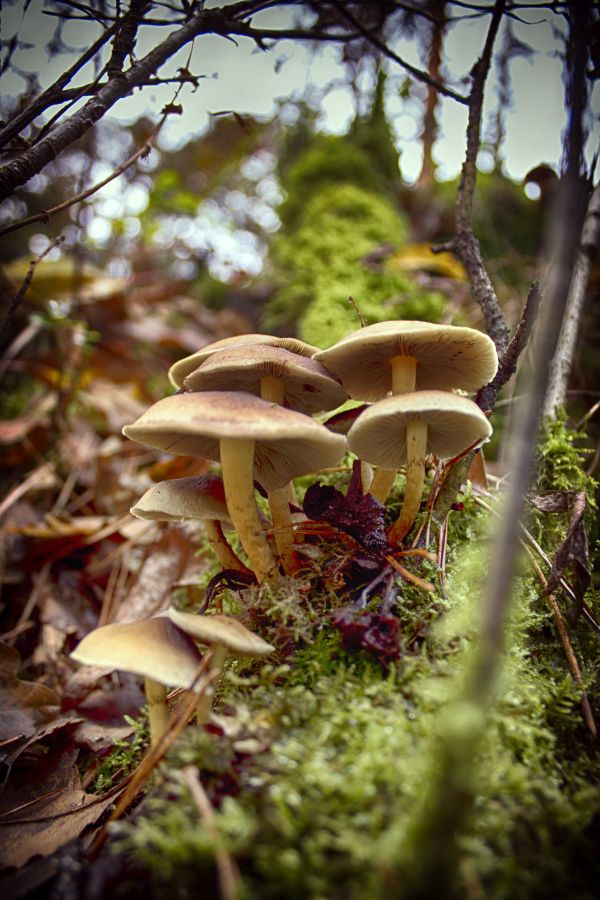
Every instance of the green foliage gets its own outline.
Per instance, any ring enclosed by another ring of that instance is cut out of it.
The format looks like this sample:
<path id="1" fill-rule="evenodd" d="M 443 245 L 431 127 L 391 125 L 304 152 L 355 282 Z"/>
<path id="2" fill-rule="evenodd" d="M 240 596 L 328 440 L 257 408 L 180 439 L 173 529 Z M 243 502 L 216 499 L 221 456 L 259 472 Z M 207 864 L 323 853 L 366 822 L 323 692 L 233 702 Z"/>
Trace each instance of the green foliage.
<path id="1" fill-rule="evenodd" d="M 140 762 L 147 749 L 149 741 L 149 725 L 146 709 L 137 720 L 125 715 L 125 721 L 133 728 L 134 732 L 131 738 L 116 741 L 110 752 L 101 762 L 96 772 L 94 780 L 89 790 L 94 793 L 100 794 L 104 793 L 125 777 L 133 772 Z"/>
<path id="2" fill-rule="evenodd" d="M 223 735 L 191 732 L 170 758 L 164 781 L 134 825 L 121 827 L 121 846 L 149 868 L 157 897 L 172 895 L 174 881 L 181 898 L 191 897 L 215 884 L 214 846 L 177 771 L 182 764 L 198 765 L 206 790 L 216 799 L 218 832 L 243 873 L 243 898 L 340 898 L 376 900 L 395 896 L 415 865 L 428 856 L 414 828 L 449 729 L 469 734 L 469 712 L 456 705 L 473 658 L 481 584 L 485 576 L 481 544 L 468 537 L 484 523 L 472 521 L 468 495 L 462 533 L 445 602 L 407 586 L 399 607 L 405 640 L 424 616 L 434 619 L 425 644 L 418 643 L 386 674 L 369 656 L 343 651 L 337 633 L 323 623 L 323 599 L 304 590 L 294 598 L 302 612 L 301 645 L 288 666 L 227 690 L 224 710 L 232 729 L 261 730 L 262 748 L 240 751 Z M 574 896 L 591 899 L 599 872 L 596 849 L 600 799 L 592 784 L 600 775 L 599 759 L 586 750 L 577 695 L 552 629 L 549 610 L 531 580 L 524 578 L 515 601 L 503 675 L 481 749 L 474 760 L 466 741 L 461 764 L 477 770 L 477 802 L 457 845 L 461 860 L 461 897 L 473 883 L 484 896 L 526 898 Z M 291 582 L 277 595 L 266 589 L 250 613 L 269 612 L 271 622 L 290 623 Z M 598 659 L 582 625 L 574 630 L 585 680 L 598 691 Z M 224 795 L 223 784 L 236 786 Z"/>
<path id="3" fill-rule="evenodd" d="M 368 267 L 362 260 L 377 246 L 386 242 L 402 243 L 406 237 L 406 225 L 400 214 L 383 197 L 346 182 L 338 186 L 327 186 L 305 203 L 297 228 L 280 236 L 274 248 L 275 260 L 282 274 L 283 287 L 267 305 L 264 317 L 265 327 L 271 328 L 285 324 L 297 323 L 300 338 L 322 347 L 328 346 L 359 325 L 355 311 L 347 299 L 352 296 L 369 323 L 394 318 L 417 318 L 438 321 L 443 312 L 444 301 L 440 294 L 422 291 L 402 272 L 381 272 Z"/>

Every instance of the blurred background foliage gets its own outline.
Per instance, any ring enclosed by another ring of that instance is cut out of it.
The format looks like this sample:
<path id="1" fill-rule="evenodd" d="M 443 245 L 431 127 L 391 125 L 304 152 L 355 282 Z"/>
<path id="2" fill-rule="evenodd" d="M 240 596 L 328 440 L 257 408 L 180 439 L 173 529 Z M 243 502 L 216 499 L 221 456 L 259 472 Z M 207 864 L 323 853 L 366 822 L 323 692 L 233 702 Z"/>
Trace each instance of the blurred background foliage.
<path id="1" fill-rule="evenodd" d="M 229 112 L 213 116 L 207 133 L 172 150 L 161 145 L 160 135 L 148 153 L 100 191 L 44 221 L 5 234 L 0 250 L 5 295 L 15 294 L 32 260 L 61 238 L 39 264 L 12 327 L 0 409 L 2 419 L 35 417 L 42 398 L 59 388 L 61 404 L 90 402 L 107 434 L 144 404 L 171 391 L 164 374 L 172 362 L 210 341 L 240 332 L 262 330 L 295 335 L 324 348 L 360 325 L 356 307 L 369 323 L 397 317 L 484 327 L 460 265 L 448 254 L 432 254 L 431 245 L 452 238 L 457 181 L 420 180 L 408 186 L 385 109 L 386 81 L 382 72 L 357 94 L 356 114 L 345 135 L 323 134 L 314 102 L 306 98 L 282 104 L 278 115 L 263 121 Z M 499 160 L 493 172 L 479 172 L 473 225 L 509 324 L 516 323 L 527 288 L 538 269 L 545 218 L 556 175 L 544 164 L 527 176 L 539 186 L 539 200 L 528 199 L 523 186 L 503 176 Z M 149 138 L 151 123 L 143 118 L 126 128 L 107 118 L 4 205 L 3 221 L 50 209 L 109 174 Z M 590 320 L 572 389 L 589 392 L 597 375 L 598 336 Z M 109 420 L 97 384 L 120 384 L 123 412 Z M 575 417 L 585 414 L 588 394 L 573 394 Z M 494 417 L 498 443 L 505 411 L 504 396 Z M 436 168 L 424 153 L 424 170 Z"/>

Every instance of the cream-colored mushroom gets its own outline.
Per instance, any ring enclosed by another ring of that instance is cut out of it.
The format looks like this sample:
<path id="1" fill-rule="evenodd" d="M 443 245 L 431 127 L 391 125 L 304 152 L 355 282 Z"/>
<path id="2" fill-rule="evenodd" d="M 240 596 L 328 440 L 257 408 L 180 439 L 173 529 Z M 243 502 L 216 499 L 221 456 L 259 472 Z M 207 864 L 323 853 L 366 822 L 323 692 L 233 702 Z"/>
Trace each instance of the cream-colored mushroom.
<path id="1" fill-rule="evenodd" d="M 233 528 L 225 500 L 225 493 L 222 479 L 219 475 L 209 474 L 201 476 L 186 477 L 159 482 L 148 489 L 130 510 L 131 514 L 142 519 L 161 521 L 180 521 L 191 520 L 203 522 L 209 542 L 215 554 L 225 569 L 248 570 L 235 553 L 227 541 L 222 528 Z"/>
<path id="2" fill-rule="evenodd" d="M 169 378 L 174 387 L 181 388 L 186 377 L 192 372 L 205 360 L 214 353 L 234 346 L 264 344 L 285 349 L 296 354 L 309 358 L 318 352 L 318 348 L 292 337 L 281 337 L 263 334 L 250 333 L 232 336 L 209 343 L 198 351 L 176 362 L 170 369 L 168 373 Z"/>
<path id="3" fill-rule="evenodd" d="M 387 535 L 392 544 L 397 544 L 409 531 L 419 510 L 422 496 L 425 472 L 425 457 L 428 452 L 443 459 L 452 457 L 489 439 L 492 429 L 489 421 L 476 404 L 468 398 L 443 391 L 431 390 L 393 396 L 377 402 L 362 413 L 348 433 L 348 447 L 362 459 L 387 469 L 394 469 L 407 464 L 405 494 L 400 516 Z"/>
<path id="4" fill-rule="evenodd" d="M 215 352 L 184 380 L 184 387 L 193 391 L 218 390 L 232 390 L 249 392 L 266 400 L 306 414 L 311 414 L 339 407 L 348 397 L 336 378 L 330 374 L 322 364 L 277 346 L 245 343 Z M 294 538 L 289 507 L 289 491 L 288 486 L 268 492 L 275 539 L 284 570 L 288 574 L 295 574 L 299 563 L 293 548 Z"/>
<path id="5" fill-rule="evenodd" d="M 221 462 L 227 505 L 232 521 L 259 581 L 277 574 L 277 566 L 261 525 L 254 497 L 254 477 L 269 491 L 281 489 L 294 477 L 337 464 L 345 450 L 345 438 L 330 432 L 318 422 L 304 415 L 246 393 L 222 391 L 218 392 L 193 392 L 173 395 L 157 402 L 134 423 L 123 430 L 125 435 L 143 444 L 173 453 L 200 457 Z"/>
<path id="6" fill-rule="evenodd" d="M 316 354 L 315 358 L 325 364 L 328 369 L 338 376 L 351 397 L 356 400 L 377 401 L 389 394 L 401 394 L 430 389 L 476 391 L 494 377 L 498 364 L 495 346 L 486 334 L 471 328 L 414 321 L 393 320 L 367 326 L 347 336 L 330 348 Z M 396 470 L 381 467 L 375 474 L 369 491 L 383 502 L 387 497 L 394 481 Z"/>
<path id="7" fill-rule="evenodd" d="M 167 686 L 190 688 L 196 675 L 201 657 L 193 641 L 164 616 L 158 616 L 150 619 L 130 623 L 105 625 L 92 631 L 82 640 L 71 654 L 71 658 L 84 664 L 120 670 L 143 676 L 148 707 L 151 743 L 154 747 L 166 730 L 169 715 L 167 703 Z"/>
<path id="8" fill-rule="evenodd" d="M 276 649 L 260 637 L 247 629 L 235 618 L 224 615 L 197 615 L 181 612 L 169 607 L 167 613 L 171 622 L 188 635 L 201 643 L 212 647 L 212 654 L 209 672 L 221 672 L 227 655 L 239 657 L 265 657 Z M 206 721 L 210 712 L 214 690 L 212 686 L 218 676 L 214 676 L 208 689 L 202 694 L 197 715 L 199 723 Z"/>

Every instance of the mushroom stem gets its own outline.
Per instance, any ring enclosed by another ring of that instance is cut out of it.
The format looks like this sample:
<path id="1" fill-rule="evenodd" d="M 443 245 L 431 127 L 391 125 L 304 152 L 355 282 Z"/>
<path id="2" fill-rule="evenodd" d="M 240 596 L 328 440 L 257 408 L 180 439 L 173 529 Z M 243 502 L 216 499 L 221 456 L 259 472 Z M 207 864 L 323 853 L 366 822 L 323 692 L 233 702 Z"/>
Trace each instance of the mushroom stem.
<path id="1" fill-rule="evenodd" d="M 404 355 L 398 355 L 390 359 L 390 363 L 392 379 L 392 395 L 408 393 L 415 391 L 417 361 L 415 357 Z M 368 492 L 381 502 L 385 502 L 392 488 L 396 472 L 391 470 L 377 469 Z"/>
<path id="2" fill-rule="evenodd" d="M 248 571 L 248 569 L 235 553 L 229 544 L 224 535 L 221 523 L 219 520 L 206 519 L 204 523 L 207 536 L 210 546 L 218 559 L 225 569 L 231 569 L 241 571 Z"/>
<path id="3" fill-rule="evenodd" d="M 294 534 L 289 506 L 288 491 L 289 485 L 285 487 L 268 493 L 269 504 L 277 548 L 285 573 L 290 576 L 299 570 L 299 559 L 293 548 Z M 285 386 L 282 380 L 272 376 L 263 376 L 260 382 L 261 399 L 284 406 Z"/>
<path id="4" fill-rule="evenodd" d="M 424 484 L 428 426 L 425 422 L 418 420 L 408 422 L 406 435 L 407 447 L 407 461 L 405 495 L 403 505 L 399 517 L 388 533 L 388 538 L 391 544 L 398 544 L 409 531 L 419 511 Z"/>
<path id="5" fill-rule="evenodd" d="M 277 571 L 277 563 L 268 545 L 260 520 L 255 500 L 253 479 L 254 471 L 254 440 L 248 439 L 222 438 L 220 442 L 220 454 L 225 495 L 230 517 L 259 582 L 273 576 Z"/>
<path id="6" fill-rule="evenodd" d="M 368 488 L 368 492 L 374 497 L 382 503 L 385 503 L 394 483 L 397 470 L 391 469 L 377 468 L 372 478 L 370 486 Z"/>
<path id="7" fill-rule="evenodd" d="M 372 466 L 368 462 L 360 461 L 361 485 L 363 494 L 370 492 L 370 488 L 372 484 L 374 476 L 374 471 Z"/>
<path id="8" fill-rule="evenodd" d="M 299 558 L 293 548 L 294 538 L 294 530 L 289 506 L 288 491 L 288 486 L 269 492 L 268 497 L 276 545 L 286 575 L 294 575 L 299 570 Z"/>
<path id="9" fill-rule="evenodd" d="M 390 363 L 392 376 L 392 394 L 400 394 L 413 392 L 415 390 L 417 361 L 415 357 L 404 355 L 398 355 L 390 359 Z"/>
<path id="10" fill-rule="evenodd" d="M 260 381 L 260 395 L 263 400 L 276 403 L 281 406 L 284 406 L 285 386 L 282 380 L 272 376 L 263 376 Z"/>
<path id="11" fill-rule="evenodd" d="M 222 644 L 216 644 L 212 646 L 210 664 L 206 675 L 212 677 L 204 691 L 199 701 L 196 714 L 196 720 L 198 725 L 203 725 L 208 721 L 212 707 L 215 691 L 215 684 L 223 668 L 224 662 L 228 654 L 228 650 L 226 646 Z M 219 674 L 213 676 L 214 671 Z"/>
<path id="12" fill-rule="evenodd" d="M 154 747 L 159 741 L 167 729 L 169 714 L 167 702 L 167 688 L 162 684 L 146 676 L 144 686 L 148 709 L 151 747 Z"/>

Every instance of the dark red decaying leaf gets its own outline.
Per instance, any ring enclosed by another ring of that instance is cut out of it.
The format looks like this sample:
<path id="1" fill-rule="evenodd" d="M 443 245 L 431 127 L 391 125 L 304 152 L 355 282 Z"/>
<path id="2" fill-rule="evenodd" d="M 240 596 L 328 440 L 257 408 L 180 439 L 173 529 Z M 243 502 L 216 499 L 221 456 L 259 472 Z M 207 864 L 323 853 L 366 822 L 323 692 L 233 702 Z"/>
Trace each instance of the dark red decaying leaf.
<path id="1" fill-rule="evenodd" d="M 343 606 L 330 616 L 332 624 L 339 630 L 344 648 L 350 650 L 362 649 L 367 651 L 378 658 L 381 663 L 385 665 L 400 658 L 401 654 L 401 649 L 399 623 L 397 617 L 387 610 L 383 609 L 373 612 L 358 610 L 356 606 Z"/>
<path id="2" fill-rule="evenodd" d="M 364 495 L 357 492 L 345 495 L 333 487 L 316 483 L 309 487 L 305 494 L 303 506 L 304 513 L 311 519 L 324 521 L 347 533 L 370 554 L 380 559 L 389 550 L 384 523 L 385 507 L 370 494 Z"/>

